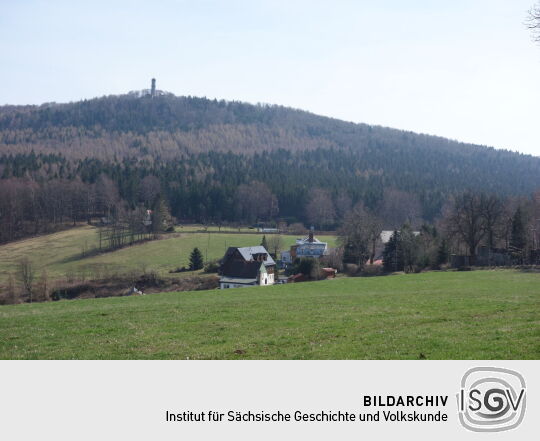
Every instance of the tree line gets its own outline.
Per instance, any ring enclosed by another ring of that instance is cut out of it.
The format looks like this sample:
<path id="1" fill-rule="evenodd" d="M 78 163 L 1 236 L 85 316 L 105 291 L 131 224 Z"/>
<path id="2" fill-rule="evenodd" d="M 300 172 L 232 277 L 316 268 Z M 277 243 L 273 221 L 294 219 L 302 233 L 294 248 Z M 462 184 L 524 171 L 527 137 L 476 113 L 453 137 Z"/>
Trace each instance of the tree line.
<path id="1" fill-rule="evenodd" d="M 451 254 L 467 257 L 467 265 L 526 264 L 540 264 L 540 190 L 528 198 L 502 198 L 496 195 L 466 191 L 451 198 L 445 205 L 440 217 L 432 224 L 424 223 L 415 229 L 409 221 L 404 222 L 400 228 L 396 228 L 382 250 L 383 267 L 387 271 L 419 271 L 426 268 L 437 269 L 449 263 Z M 382 231 L 383 220 L 374 212 L 359 204 L 349 211 L 339 232 L 343 264 L 353 264 L 356 272 L 375 259 L 377 245 Z"/>
<path id="2" fill-rule="evenodd" d="M 78 178 L 72 180 L 62 179 L 54 179 L 42 181 L 26 178 L 13 178 L 2 180 L 0 188 L 0 242 L 7 242 L 28 236 L 49 233 L 82 222 L 104 226 L 100 234 L 100 249 L 117 248 L 149 237 L 171 228 L 173 221 L 168 205 L 149 179 L 137 203 L 133 205 L 128 204 L 120 196 L 117 185 L 106 175 L 101 175 L 94 183 L 84 182 Z"/>
<path id="3" fill-rule="evenodd" d="M 424 222 L 432 223 L 440 216 L 447 201 L 464 190 L 469 182 L 442 176 L 436 185 L 427 174 L 406 172 L 399 174 L 358 173 L 353 155 L 319 150 L 308 152 L 265 152 L 251 156 L 212 152 L 190 156 L 181 161 L 171 161 L 158 164 L 126 160 L 113 162 L 92 158 L 69 160 L 62 155 L 24 154 L 0 156 L 0 223 L 1 227 L 0 241 L 12 240 L 25 235 L 52 231 L 59 226 L 107 216 L 119 208 L 132 211 L 140 207 L 151 209 L 158 195 L 164 200 L 171 213 L 178 221 L 206 223 L 274 223 L 281 219 L 289 223 L 301 222 L 323 230 L 338 228 L 347 212 L 360 202 L 384 220 L 384 229 L 398 228 L 407 220 L 415 227 Z M 500 196 L 526 195 L 524 187 L 501 180 L 505 187 L 494 189 L 493 179 L 481 181 L 483 175 L 475 175 L 476 191 L 489 191 Z"/>
<path id="4" fill-rule="evenodd" d="M 142 207 L 150 210 L 159 194 L 176 220 L 205 223 L 273 223 L 280 220 L 290 223 L 314 224 L 318 229 L 337 229 L 350 209 L 360 203 L 383 220 L 385 229 L 399 228 L 407 220 L 413 226 L 436 221 L 448 200 L 469 189 L 505 197 L 527 196 L 540 186 L 540 158 L 387 128 L 345 122 L 283 107 L 211 100 L 203 98 L 166 96 L 150 99 L 121 95 L 64 104 L 51 103 L 40 106 L 0 106 L 0 241 L 50 231 L 67 223 L 108 216 L 116 210 L 132 211 Z"/>

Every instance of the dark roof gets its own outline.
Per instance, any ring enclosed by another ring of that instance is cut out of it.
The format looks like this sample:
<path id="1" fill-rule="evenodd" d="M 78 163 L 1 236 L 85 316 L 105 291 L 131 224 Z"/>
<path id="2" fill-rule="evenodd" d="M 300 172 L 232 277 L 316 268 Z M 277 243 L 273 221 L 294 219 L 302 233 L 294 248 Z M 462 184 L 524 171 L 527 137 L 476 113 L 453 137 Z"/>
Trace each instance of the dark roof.
<path id="1" fill-rule="evenodd" d="M 261 254 L 266 254 L 266 259 L 264 262 L 265 266 L 269 266 L 276 265 L 275 261 L 273 259 L 270 255 L 268 251 L 262 246 L 254 246 L 250 247 L 229 247 L 225 254 L 225 258 L 233 254 L 236 249 L 245 261 L 249 261 L 254 260 L 254 255 Z"/>
<path id="2" fill-rule="evenodd" d="M 248 262 L 232 261 L 228 261 L 223 264 L 221 271 L 223 276 L 232 277 L 251 279 L 257 278 L 262 262 L 254 261 Z"/>
<path id="3" fill-rule="evenodd" d="M 259 246 L 246 247 L 242 247 L 238 248 L 238 250 L 246 260 L 253 260 L 253 256 L 257 254 L 266 254 L 266 259 L 264 262 L 265 266 L 275 265 L 276 263 L 272 258 L 269 253 L 264 247 L 259 245 Z"/>

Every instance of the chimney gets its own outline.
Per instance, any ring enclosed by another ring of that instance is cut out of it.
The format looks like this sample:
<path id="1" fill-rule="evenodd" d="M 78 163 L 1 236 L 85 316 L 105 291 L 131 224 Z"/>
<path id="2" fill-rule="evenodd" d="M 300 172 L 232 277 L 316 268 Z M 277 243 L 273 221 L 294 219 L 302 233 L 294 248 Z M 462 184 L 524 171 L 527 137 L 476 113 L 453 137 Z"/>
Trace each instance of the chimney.
<path id="1" fill-rule="evenodd" d="M 156 93 L 156 79 L 154 78 L 152 78 L 151 83 L 151 96 L 152 98 L 155 97 Z"/>

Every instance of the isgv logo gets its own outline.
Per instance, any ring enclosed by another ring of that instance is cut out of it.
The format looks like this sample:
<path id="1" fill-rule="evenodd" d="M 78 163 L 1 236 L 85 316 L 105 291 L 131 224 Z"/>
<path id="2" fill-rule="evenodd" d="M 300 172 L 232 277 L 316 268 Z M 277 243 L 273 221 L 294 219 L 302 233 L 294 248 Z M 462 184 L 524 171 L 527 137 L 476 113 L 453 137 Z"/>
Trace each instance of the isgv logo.
<path id="1" fill-rule="evenodd" d="M 508 369 L 488 367 L 476 367 L 467 371 L 462 379 L 460 392 L 457 396 L 458 403 L 459 419 L 462 425 L 469 430 L 477 432 L 498 432 L 513 429 L 521 423 L 524 417 L 526 406 L 526 388 L 523 376 L 517 372 Z"/>

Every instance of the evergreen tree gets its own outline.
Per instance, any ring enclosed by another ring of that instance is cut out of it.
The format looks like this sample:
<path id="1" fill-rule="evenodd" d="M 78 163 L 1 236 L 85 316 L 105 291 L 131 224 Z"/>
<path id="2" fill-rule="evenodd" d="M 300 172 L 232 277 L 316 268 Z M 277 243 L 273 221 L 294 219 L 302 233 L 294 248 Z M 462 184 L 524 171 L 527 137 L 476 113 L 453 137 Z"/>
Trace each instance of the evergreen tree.
<path id="1" fill-rule="evenodd" d="M 268 250 L 268 246 L 267 242 L 266 237 L 267 236 L 263 235 L 262 242 L 261 241 L 261 246 L 262 246 L 267 250 Z"/>
<path id="2" fill-rule="evenodd" d="M 448 243 L 446 239 L 442 239 L 439 246 L 437 253 L 437 265 L 443 265 L 447 263 L 448 263 L 449 252 Z"/>
<path id="3" fill-rule="evenodd" d="M 512 225 L 511 234 L 510 247 L 514 255 L 519 259 L 520 263 L 523 263 L 523 258 L 526 245 L 527 244 L 526 227 L 525 221 L 521 207 L 518 207 L 512 219 Z"/>
<path id="4" fill-rule="evenodd" d="M 303 274 L 308 277 L 311 277 L 314 272 L 314 270 L 318 269 L 317 263 L 314 258 L 308 257 L 304 257 L 296 260 L 294 266 L 294 271 L 293 269 L 294 274 Z"/>
<path id="5" fill-rule="evenodd" d="M 202 268 L 203 268 L 203 258 L 202 254 L 196 246 L 191 253 L 190 255 L 189 264 L 189 269 L 192 271 L 198 270 Z"/>
<path id="6" fill-rule="evenodd" d="M 413 272 L 418 262 L 419 252 L 419 244 L 418 237 L 414 235 L 414 234 L 409 224 L 405 224 L 402 228 L 399 235 L 399 242 L 403 265 L 404 271 L 409 272 Z"/>
<path id="7" fill-rule="evenodd" d="M 158 195 L 154 204 L 152 215 L 152 232 L 157 233 L 167 231 L 172 225 L 172 218 L 167 204 L 164 198 Z"/>
<path id="8" fill-rule="evenodd" d="M 396 229 L 387 243 L 383 251 L 383 266 L 385 271 L 394 272 L 403 270 L 403 255 L 402 257 L 400 234 Z"/>
<path id="9" fill-rule="evenodd" d="M 359 259 L 357 253 L 355 252 L 355 248 L 353 244 L 349 241 L 343 245 L 343 263 L 346 264 L 350 263 L 351 264 L 358 264 Z"/>
<path id="10" fill-rule="evenodd" d="M 346 264 L 348 263 L 358 265 L 362 268 L 369 255 L 366 242 L 357 241 L 359 242 L 348 241 L 343 248 L 343 263 Z"/>

